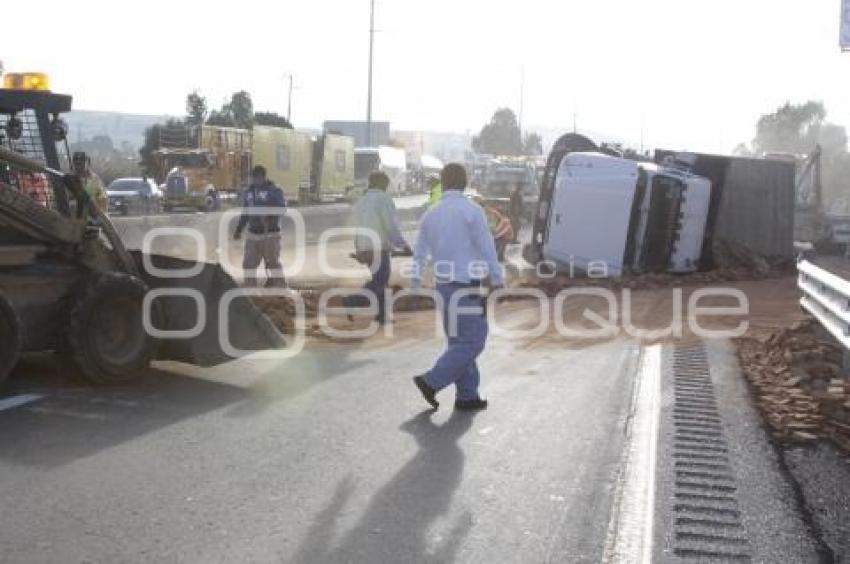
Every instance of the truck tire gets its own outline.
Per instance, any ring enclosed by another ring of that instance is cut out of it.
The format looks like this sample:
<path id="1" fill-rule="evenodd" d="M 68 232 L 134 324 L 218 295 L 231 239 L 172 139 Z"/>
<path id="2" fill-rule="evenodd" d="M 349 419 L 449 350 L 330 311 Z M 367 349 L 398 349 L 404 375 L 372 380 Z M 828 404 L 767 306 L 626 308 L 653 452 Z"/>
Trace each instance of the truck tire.
<path id="1" fill-rule="evenodd" d="M 128 274 L 115 272 L 96 274 L 87 285 L 71 311 L 70 328 L 67 339 L 74 362 L 88 381 L 97 384 L 110 384 L 126 382 L 139 376 L 148 368 L 156 353 L 157 341 L 144 330 L 142 319 L 143 300 L 149 288 L 140 280 Z"/>
<path id="2" fill-rule="evenodd" d="M 10 301 L 0 291 L 0 344 L 0 384 L 6 379 L 16 364 L 22 348 L 22 327 L 17 315 Z"/>

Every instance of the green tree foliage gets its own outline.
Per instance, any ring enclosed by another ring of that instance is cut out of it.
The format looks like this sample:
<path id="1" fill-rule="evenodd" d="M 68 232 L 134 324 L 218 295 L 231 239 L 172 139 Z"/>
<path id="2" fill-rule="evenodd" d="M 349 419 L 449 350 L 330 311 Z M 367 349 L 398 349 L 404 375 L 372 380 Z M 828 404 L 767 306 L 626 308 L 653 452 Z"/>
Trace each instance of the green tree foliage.
<path id="1" fill-rule="evenodd" d="M 224 104 L 220 110 L 211 110 L 205 124 L 209 125 L 227 127 L 235 127 L 245 129 L 252 129 L 255 116 L 253 108 L 253 103 L 249 93 L 243 90 L 232 94 L 230 100 Z"/>
<path id="2" fill-rule="evenodd" d="M 537 156 L 543 154 L 543 150 L 542 137 L 536 133 L 527 133 L 523 142 L 523 154 L 530 156 Z"/>
<path id="3" fill-rule="evenodd" d="M 231 98 L 231 101 L 223 106 L 222 111 L 231 116 L 236 127 L 247 129 L 251 129 L 253 125 L 254 114 L 252 101 L 249 93 L 243 90 L 234 93 Z"/>
<path id="4" fill-rule="evenodd" d="M 805 153 L 811 151 L 817 141 L 826 116 L 826 111 L 822 103 L 810 101 L 804 104 L 792 105 L 788 102 L 772 113 L 761 116 L 756 124 L 756 136 L 753 142 L 753 149 L 756 154 L 775 152 Z"/>
<path id="5" fill-rule="evenodd" d="M 292 125 L 285 117 L 273 112 L 256 112 L 254 115 L 254 125 L 270 126 L 293 129 Z"/>
<path id="6" fill-rule="evenodd" d="M 155 124 L 145 129 L 143 146 L 139 149 L 140 159 L 139 164 L 144 172 L 151 176 L 155 176 L 157 173 L 153 157 L 153 153 L 160 148 L 162 135 L 163 130 L 172 131 L 187 127 L 183 120 L 171 118 L 163 124 Z"/>
<path id="7" fill-rule="evenodd" d="M 206 125 L 225 127 L 236 127 L 236 123 L 231 114 L 223 110 L 214 110 L 209 111 L 209 115 L 206 121 Z"/>
<path id="8" fill-rule="evenodd" d="M 187 125 L 194 126 L 198 126 L 204 124 L 207 116 L 207 105 L 206 98 L 200 95 L 198 91 L 196 90 L 188 94 L 186 100 L 186 117 L 185 121 Z"/>
<path id="9" fill-rule="evenodd" d="M 484 126 L 478 136 L 473 137 L 472 144 L 474 150 L 479 153 L 499 155 L 519 155 L 523 153 L 523 146 L 520 130 L 515 113 L 510 108 L 500 108 L 493 115 L 489 123 Z"/>
<path id="10" fill-rule="evenodd" d="M 92 155 L 92 168 L 106 185 L 119 178 L 134 177 L 138 177 L 142 176 L 142 172 L 136 158 L 131 155 L 124 154 L 117 151 L 113 151 L 108 153 L 101 153 Z"/>
<path id="11" fill-rule="evenodd" d="M 760 117 L 756 126 L 756 133 L 751 150 L 742 144 L 736 147 L 736 154 L 760 156 L 766 153 L 779 152 L 801 155 L 810 154 L 818 144 L 822 149 L 822 180 L 825 200 L 828 204 L 839 199 L 850 201 L 850 155 L 847 151 L 847 134 L 844 127 L 826 121 L 827 111 L 821 102 L 809 101 L 802 104 L 791 104 L 787 102 L 773 112 Z"/>
<path id="12" fill-rule="evenodd" d="M 92 169 L 99 175 L 103 182 L 107 184 L 118 178 L 127 177 L 137 177 L 141 175 L 139 165 L 132 150 L 128 151 L 116 149 L 110 136 L 104 135 L 95 135 L 91 139 L 70 143 L 71 152 L 84 151 L 91 159 Z"/>

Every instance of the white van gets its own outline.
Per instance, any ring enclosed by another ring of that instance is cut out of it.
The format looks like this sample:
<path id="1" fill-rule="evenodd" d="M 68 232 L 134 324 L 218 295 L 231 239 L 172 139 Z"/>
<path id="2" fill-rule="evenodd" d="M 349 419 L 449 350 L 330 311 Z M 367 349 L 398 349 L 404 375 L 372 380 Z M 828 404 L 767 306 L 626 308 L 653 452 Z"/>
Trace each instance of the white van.
<path id="1" fill-rule="evenodd" d="M 563 157 L 556 174 L 547 227 L 542 246 L 543 259 L 582 270 L 604 271 L 608 276 L 619 276 L 626 271 L 647 272 L 687 272 L 696 270 L 699 264 L 710 200 L 710 182 L 706 179 L 673 169 L 592 152 L 572 152 Z"/>
<path id="2" fill-rule="evenodd" d="M 390 184 L 388 188 L 388 193 L 399 194 L 404 192 L 406 185 L 407 167 L 406 154 L 403 149 L 387 146 L 378 146 L 380 147 L 355 148 L 354 152 L 355 168 L 355 185 L 358 192 L 363 193 L 367 187 L 369 173 L 376 171 L 381 171 L 387 174 L 390 180 Z"/>

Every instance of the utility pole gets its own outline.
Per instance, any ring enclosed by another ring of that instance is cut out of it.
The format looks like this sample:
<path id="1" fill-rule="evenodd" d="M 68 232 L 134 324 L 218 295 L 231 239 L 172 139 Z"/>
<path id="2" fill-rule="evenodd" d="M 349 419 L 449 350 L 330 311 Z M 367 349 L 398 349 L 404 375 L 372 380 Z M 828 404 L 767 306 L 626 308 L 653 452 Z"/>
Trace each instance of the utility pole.
<path id="1" fill-rule="evenodd" d="M 292 102 L 293 86 L 294 78 L 291 73 L 287 73 L 284 77 L 288 77 L 289 81 L 288 97 L 287 112 L 287 121 L 291 123 L 291 110 Z"/>
<path id="2" fill-rule="evenodd" d="M 370 17 L 369 40 L 368 84 L 367 99 L 367 133 L 366 137 L 368 146 L 372 146 L 372 91 L 373 69 L 374 30 L 374 12 L 375 0 L 370 0 Z"/>
<path id="3" fill-rule="evenodd" d="M 520 86 L 519 109 L 518 123 L 520 134 L 520 143 L 522 143 L 522 132 L 524 105 L 524 68 L 521 69 Z"/>

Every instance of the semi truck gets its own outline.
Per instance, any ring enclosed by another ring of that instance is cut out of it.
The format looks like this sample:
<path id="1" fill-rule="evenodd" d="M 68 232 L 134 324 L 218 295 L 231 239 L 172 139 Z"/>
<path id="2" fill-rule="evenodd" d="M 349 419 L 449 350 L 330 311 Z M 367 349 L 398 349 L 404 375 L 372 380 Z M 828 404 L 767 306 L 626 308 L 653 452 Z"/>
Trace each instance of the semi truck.
<path id="1" fill-rule="evenodd" d="M 514 189 L 519 186 L 523 197 L 524 206 L 530 217 L 537 204 L 539 193 L 539 183 L 537 167 L 534 158 L 501 156 L 488 159 L 479 174 L 477 188 L 486 201 L 507 213 L 509 200 Z"/>
<path id="2" fill-rule="evenodd" d="M 389 194 L 400 194 L 405 191 L 407 183 L 407 160 L 405 150 L 389 146 L 381 146 L 377 147 L 362 147 L 354 150 L 355 168 L 355 190 L 349 193 L 349 199 L 366 191 L 369 174 L 374 171 L 380 171 L 386 173 L 390 180 L 390 184 L 387 190 Z"/>
<path id="3" fill-rule="evenodd" d="M 543 259 L 587 271 L 598 270 L 608 276 L 618 276 L 626 272 L 689 272 L 698 269 L 709 205 L 711 186 L 707 179 L 676 169 L 611 156 L 595 152 L 575 152 L 565 155 L 558 168 L 545 242 L 541 247 Z"/>
<path id="4" fill-rule="evenodd" d="M 263 164 L 270 179 L 283 189 L 290 204 L 304 205 L 342 198 L 354 185 L 354 143 L 352 138 L 333 134 L 325 134 L 315 138 L 309 133 L 286 128 L 256 125 L 253 130 L 204 125 L 184 133 L 161 135 L 161 148 L 154 153 L 155 169 L 154 174 L 164 185 L 164 209 L 183 207 L 209 211 L 217 209 L 225 203 L 234 201 L 243 187 L 248 183 L 251 167 Z"/>
<path id="5" fill-rule="evenodd" d="M 533 226 L 532 240 L 523 253 L 531 263 L 551 262 L 558 270 L 567 265 L 570 269 L 602 271 L 611 276 L 632 272 L 687 272 L 729 266 L 736 260 L 734 255 L 760 257 L 759 263 L 786 264 L 794 258 L 794 220 L 795 170 L 793 164 L 779 160 L 713 155 L 656 149 L 654 161 L 613 156 L 582 135 L 566 134 L 557 141 L 548 156 Z"/>

